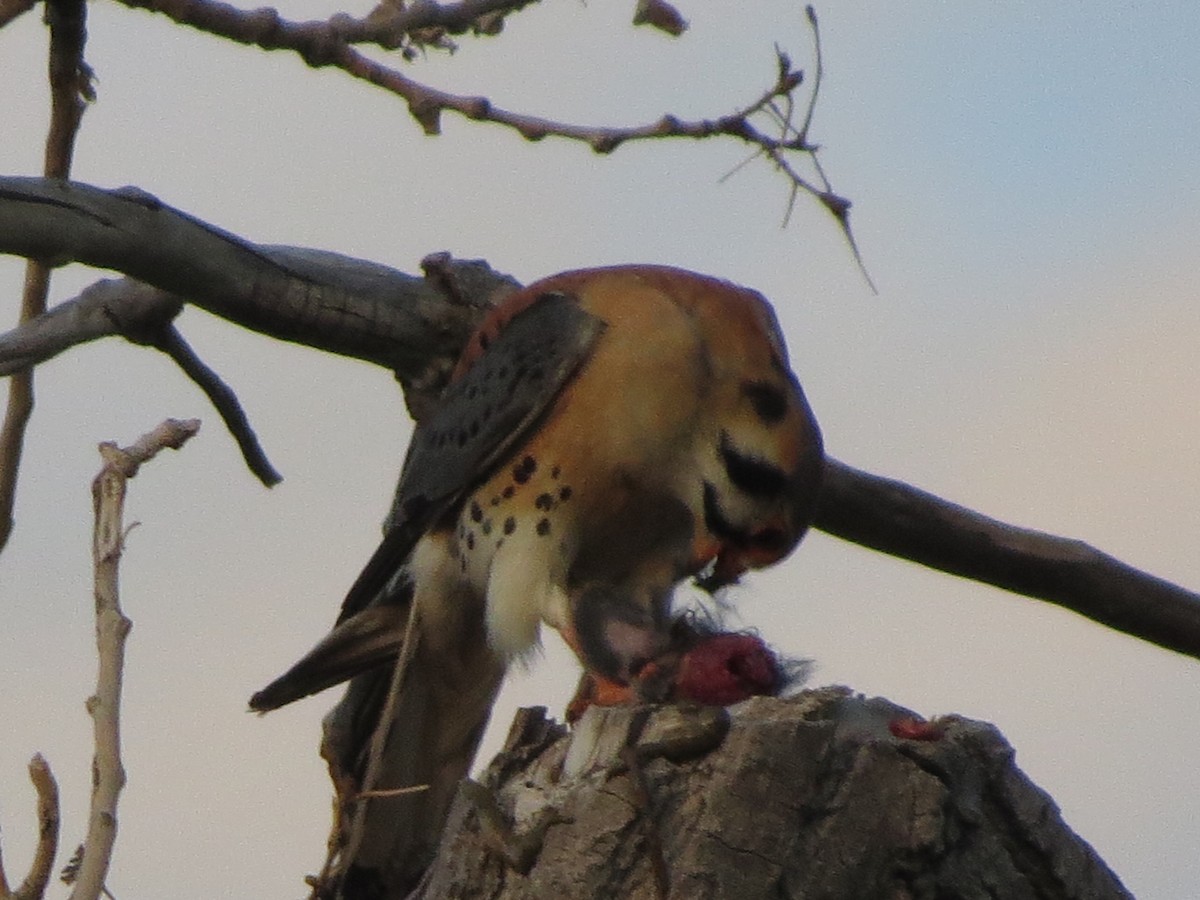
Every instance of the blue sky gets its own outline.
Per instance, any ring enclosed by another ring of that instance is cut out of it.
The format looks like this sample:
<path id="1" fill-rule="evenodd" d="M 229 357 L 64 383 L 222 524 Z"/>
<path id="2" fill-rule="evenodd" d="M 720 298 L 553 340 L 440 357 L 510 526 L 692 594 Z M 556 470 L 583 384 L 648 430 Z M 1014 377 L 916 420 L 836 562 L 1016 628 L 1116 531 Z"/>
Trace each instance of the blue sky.
<path id="1" fill-rule="evenodd" d="M 787 188 L 761 165 L 719 182 L 746 154 L 733 144 L 629 145 L 607 159 L 560 141 L 529 145 L 503 132 L 447 118 L 443 138 L 422 138 L 398 101 L 333 71 L 312 72 L 291 57 L 232 46 L 116 5 L 91 4 L 89 58 L 99 73 L 100 101 L 86 116 L 74 174 L 104 187 L 134 184 L 191 213 L 255 240 L 322 247 L 411 269 L 433 249 L 484 258 L 526 280 L 569 267 L 635 261 L 677 264 L 747 283 L 773 298 L 832 455 L 1017 523 L 1082 538 L 1138 566 L 1200 589 L 1197 340 L 1200 336 L 1200 84 L 1200 5 L 1183 3 L 933 3 L 875 3 L 820 5 L 828 75 L 812 132 L 836 187 L 855 202 L 852 222 L 880 295 L 871 295 L 828 218 L 802 200 L 787 231 L 780 228 Z M 193 310 L 180 325 L 201 354 L 235 387 L 286 482 L 268 493 L 251 480 L 197 390 L 148 350 L 106 343 L 85 347 L 42 368 L 14 541 L 0 560 L 0 722 L 0 825 L 10 874 L 28 857 L 32 802 L 23 767 L 35 749 L 46 753 L 64 785 L 67 845 L 81 838 L 87 799 L 89 724 L 81 708 L 92 681 L 88 485 L 99 439 L 129 441 L 168 415 L 205 418 L 202 437 L 137 476 L 129 514 L 144 524 L 132 534 L 122 577 L 127 610 L 135 621 L 127 671 L 126 762 L 130 772 L 111 887 L 118 896 L 295 895 L 322 855 L 328 786 L 315 750 L 324 697 L 261 720 L 243 714 L 246 698 L 324 633 L 343 590 L 372 549 L 408 435 L 402 406 L 386 372 L 259 339 Z M 1048 607 L 872 554 L 815 534 L 785 564 L 752 579 L 735 596 L 740 619 L 786 651 L 816 659 L 815 683 L 844 683 L 931 714 L 957 712 L 995 722 L 1015 745 L 1019 762 L 1143 900 L 1186 900 L 1200 883 L 1196 704 L 1200 667 Z M 447 89 L 487 93 L 500 104 L 569 120 L 619 122 L 720 114 L 758 95 L 772 74 L 775 41 L 807 68 L 811 44 L 797 3 L 679 2 L 693 29 L 680 42 L 627 26 L 632 3 L 545 3 L 512 19 L 504 36 L 415 64 L 411 73 Z M 37 172 L 45 121 L 43 28 L 32 13 L 0 33 L 0 172 Z M 495 718 L 502 732 L 517 702 L 562 706 L 574 675 L 563 650 L 549 637 L 545 659 L 512 683 Z M 56 275 L 55 297 L 67 298 L 97 275 L 73 268 Z M 0 282 L 17 304 L 21 268 L 0 259 Z M 290 18 L 325 16 L 332 8 L 297 2 L 280 8 Z"/>

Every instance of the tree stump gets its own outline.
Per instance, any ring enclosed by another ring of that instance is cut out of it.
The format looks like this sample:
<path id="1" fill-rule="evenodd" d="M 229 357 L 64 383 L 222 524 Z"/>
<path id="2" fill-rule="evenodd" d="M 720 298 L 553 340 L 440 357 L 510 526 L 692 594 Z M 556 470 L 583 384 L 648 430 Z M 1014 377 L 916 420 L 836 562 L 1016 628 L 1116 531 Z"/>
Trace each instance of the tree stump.
<path id="1" fill-rule="evenodd" d="M 692 900 L 711 898 L 964 898 L 1130 898 L 1117 876 L 1062 820 L 1055 803 L 1015 766 L 1013 751 L 995 726 L 954 716 L 928 723 L 886 700 L 865 698 L 844 688 L 822 688 L 786 698 L 755 698 L 732 709 L 678 707 L 591 708 L 569 733 L 538 709 L 521 711 L 504 748 L 477 785 L 459 791 L 436 857 L 412 900 L 441 898 Z"/>

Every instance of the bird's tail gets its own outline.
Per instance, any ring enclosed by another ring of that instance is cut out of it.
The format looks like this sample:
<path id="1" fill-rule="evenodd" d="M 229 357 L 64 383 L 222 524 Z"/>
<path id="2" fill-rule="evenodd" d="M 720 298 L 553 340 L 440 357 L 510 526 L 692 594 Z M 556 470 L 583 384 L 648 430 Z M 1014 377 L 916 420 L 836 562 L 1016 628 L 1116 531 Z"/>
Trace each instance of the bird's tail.
<path id="1" fill-rule="evenodd" d="M 469 773 L 505 668 L 488 645 L 482 623 L 460 630 L 408 628 L 412 594 L 411 590 L 348 617 L 289 670 L 251 698 L 251 709 L 264 713 L 350 679 L 346 693 L 325 719 L 322 749 L 338 794 L 338 815 L 324 877 L 340 884 L 342 897 L 404 896 L 414 887 L 432 859 L 459 782 Z M 407 631 L 413 645 L 403 653 L 403 675 L 395 671 Z"/>
<path id="2" fill-rule="evenodd" d="M 289 670 L 252 696 L 249 703 L 251 710 L 261 713 L 268 712 L 341 683 L 396 658 L 402 643 L 409 607 L 408 603 L 387 603 L 370 607 L 343 621 Z"/>
<path id="3" fill-rule="evenodd" d="M 413 889 L 435 855 L 444 823 L 461 779 L 468 775 L 505 670 L 480 633 L 440 646 L 418 627 L 411 632 L 414 646 L 404 653 L 404 672 L 399 677 L 391 665 L 355 677 L 341 702 L 326 716 L 322 755 L 326 758 L 339 793 L 340 856 L 333 868 L 340 878 L 344 897 L 404 896 Z"/>

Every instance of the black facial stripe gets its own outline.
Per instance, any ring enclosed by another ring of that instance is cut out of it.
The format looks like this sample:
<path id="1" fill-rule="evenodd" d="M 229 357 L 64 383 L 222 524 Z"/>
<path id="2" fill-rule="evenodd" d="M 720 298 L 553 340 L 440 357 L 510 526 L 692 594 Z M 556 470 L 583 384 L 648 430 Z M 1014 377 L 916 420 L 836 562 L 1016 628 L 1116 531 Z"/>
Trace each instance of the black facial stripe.
<path id="1" fill-rule="evenodd" d="M 779 422 L 785 417 L 788 410 L 788 399 L 786 393 L 775 385 L 759 381 L 747 381 L 742 384 L 741 390 L 750 402 L 757 416 L 766 424 L 775 424 Z"/>
<path id="2" fill-rule="evenodd" d="M 748 456 L 734 447 L 727 432 L 721 431 L 719 450 L 729 480 L 737 488 L 753 497 L 774 497 L 783 493 L 787 485 L 787 477 L 784 471 L 774 464 L 752 456 Z"/>

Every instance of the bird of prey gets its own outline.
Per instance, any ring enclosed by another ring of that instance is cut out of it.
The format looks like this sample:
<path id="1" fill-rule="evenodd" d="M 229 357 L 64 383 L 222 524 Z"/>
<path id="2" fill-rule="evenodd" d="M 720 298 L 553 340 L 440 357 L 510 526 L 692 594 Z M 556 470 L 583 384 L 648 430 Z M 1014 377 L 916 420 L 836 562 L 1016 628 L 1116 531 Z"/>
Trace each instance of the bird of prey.
<path id="1" fill-rule="evenodd" d="M 381 544 L 349 591 L 334 630 L 292 669 L 251 698 L 252 709 L 267 711 L 356 676 L 349 693 L 376 691 L 409 632 L 407 672 L 390 714 L 375 790 L 427 786 L 417 793 L 369 800 L 367 835 L 348 867 L 387 884 L 413 885 L 432 857 L 458 781 L 467 773 L 507 666 L 535 649 L 543 622 L 559 631 L 591 676 L 607 684 L 630 685 L 669 643 L 671 592 L 680 581 L 703 574 L 712 583 L 729 583 L 744 571 L 777 562 L 795 548 L 814 516 L 823 465 L 821 433 L 794 373 L 772 308 L 760 294 L 724 281 L 675 268 L 634 265 L 564 272 L 533 284 L 502 301 L 470 340 L 438 408 L 416 427 Z M 336 721 L 326 727 L 349 729 L 363 724 Z"/>

